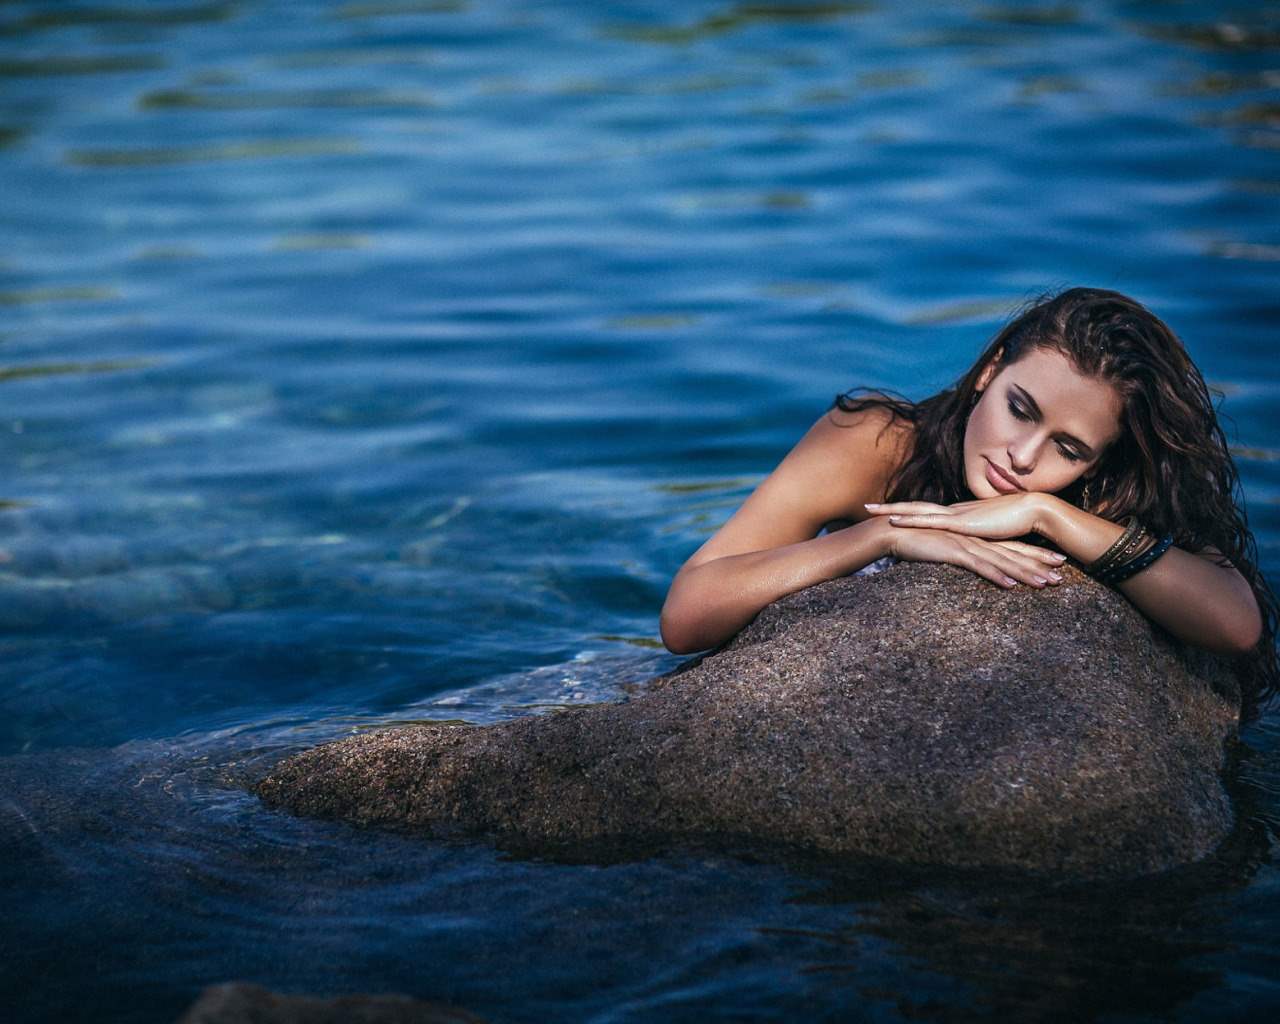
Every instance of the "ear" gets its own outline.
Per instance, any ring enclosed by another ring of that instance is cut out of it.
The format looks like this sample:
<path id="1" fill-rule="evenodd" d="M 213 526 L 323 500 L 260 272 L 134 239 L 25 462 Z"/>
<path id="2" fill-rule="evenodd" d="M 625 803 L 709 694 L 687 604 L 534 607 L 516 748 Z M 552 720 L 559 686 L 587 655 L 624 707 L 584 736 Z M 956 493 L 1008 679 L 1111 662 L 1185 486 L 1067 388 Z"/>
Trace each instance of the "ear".
<path id="1" fill-rule="evenodd" d="M 997 368 L 1000 358 L 1003 353 L 1003 349 L 997 349 L 982 371 L 976 385 L 976 390 L 980 392 L 986 389 L 996 374 Z"/>

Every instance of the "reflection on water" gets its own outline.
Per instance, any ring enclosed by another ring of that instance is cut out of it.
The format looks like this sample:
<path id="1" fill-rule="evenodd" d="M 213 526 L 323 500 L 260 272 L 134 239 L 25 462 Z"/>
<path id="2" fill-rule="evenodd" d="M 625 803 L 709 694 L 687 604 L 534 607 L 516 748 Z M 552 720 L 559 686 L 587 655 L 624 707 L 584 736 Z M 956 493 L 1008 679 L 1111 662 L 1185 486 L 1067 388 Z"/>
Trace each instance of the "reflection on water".
<path id="1" fill-rule="evenodd" d="M 1141 26 L 1141 30 L 1155 38 L 1175 41 L 1212 51 L 1238 52 L 1266 51 L 1280 48 L 1280 29 L 1270 25 L 1246 24 L 1231 19 L 1208 24 L 1156 25 Z"/>
<path id="2" fill-rule="evenodd" d="M 96 286 L 62 286 L 6 291 L 0 291 L 0 305 L 9 306 L 37 303 L 69 301 L 102 301 L 116 298 L 117 294 L 114 289 Z"/>
<path id="3" fill-rule="evenodd" d="M 146 93 L 137 101 L 141 110 L 199 110 L 216 111 L 354 107 L 373 108 L 383 107 L 412 109 L 434 107 L 435 103 L 427 96 L 395 93 L 373 90 L 317 90 L 301 92 L 278 92 L 200 93 L 188 90 L 164 90 Z"/>
<path id="4" fill-rule="evenodd" d="M 608 34 L 631 41 L 668 44 L 689 44 L 704 38 L 740 30 L 756 23 L 785 22 L 816 22 L 872 10 L 872 4 L 855 2 L 837 3 L 762 4 L 756 3 L 742 3 L 710 15 L 689 26 L 617 26 L 610 29 Z"/>
<path id="5" fill-rule="evenodd" d="M 1240 73 L 1212 72 L 1200 75 L 1188 82 L 1179 82 L 1171 83 L 1160 90 L 1164 95 L 1193 97 L 1202 96 L 1221 96 L 1243 91 L 1250 91 L 1280 87 L 1280 70 L 1265 70 L 1256 72 Z"/>
<path id="6" fill-rule="evenodd" d="M 945 324 L 970 321 L 988 322 L 994 317 L 1007 317 L 1017 305 L 1017 301 L 1006 299 L 1004 300 L 986 300 L 956 303 L 932 309 L 926 309 L 912 315 L 909 319 L 909 323 L 922 325 L 935 324 Z"/>
<path id="7" fill-rule="evenodd" d="M 282 250 L 314 250 L 337 249 L 355 249 L 367 247 L 371 241 L 370 236 L 351 234 L 330 233 L 332 234 L 313 234 L 285 236 L 277 240 L 275 247 Z"/>
<path id="8" fill-rule="evenodd" d="M 0 60 L 0 77 L 12 78 L 69 75 L 90 75 L 104 73 L 150 70 L 165 67 L 164 59 L 159 56 L 138 55 L 134 56 L 99 57 L 51 56 L 24 60 Z"/>
<path id="9" fill-rule="evenodd" d="M 286 69 L 355 66 L 374 64 L 430 64 L 436 59 L 430 50 L 408 47 L 383 46 L 375 49 L 355 49 L 273 54 L 268 60 L 273 66 Z M 220 84 L 233 84 L 236 80 L 231 81 Z M 202 84 L 216 84 L 210 80 Z"/>
<path id="10" fill-rule="evenodd" d="M 74 7 L 52 2 L 41 9 L 21 13 L 11 20 L 7 16 L 0 24 L 0 33 L 7 34 L 82 25 L 182 26 L 230 19 L 237 11 L 237 5 L 232 3 L 218 3 L 171 6 L 151 5 Z"/>
<path id="11" fill-rule="evenodd" d="M 884 868 L 870 877 L 838 877 L 797 897 L 804 904 L 853 908 L 847 924 L 829 932 L 809 932 L 824 943 L 823 954 L 801 969 L 834 985 L 845 984 L 870 1000 L 888 1002 L 906 1019 L 953 1022 L 998 1019 L 1037 1021 L 1092 1020 L 1121 1014 L 1160 1020 L 1192 1005 L 1215 1006 L 1214 991 L 1231 981 L 1258 983 L 1269 975 L 1268 957 L 1232 936 L 1232 922 L 1243 904 L 1255 903 L 1253 916 L 1270 920 L 1278 907 L 1270 885 L 1262 896 L 1249 890 L 1269 862 L 1279 821 L 1273 809 L 1280 782 L 1280 759 L 1272 728 L 1257 733 L 1263 749 L 1244 747 L 1233 798 L 1241 815 L 1236 830 L 1212 860 L 1160 878 L 1085 887 L 1039 883 L 1012 876 L 975 877 Z M 884 941 L 926 977 L 913 989 L 868 987 L 865 965 L 871 939 Z M 1205 1009 L 1199 1019 L 1215 1017 L 1214 1009 Z"/>
<path id="12" fill-rule="evenodd" d="M 384 2 L 350 3 L 344 4 L 335 12 L 335 16 L 342 18 L 370 18 L 419 14 L 451 13 L 464 10 L 467 5 L 461 0 L 384 0 Z"/>
<path id="13" fill-rule="evenodd" d="M 97 373 L 113 372 L 147 367 L 153 365 L 157 361 L 137 359 L 133 360 L 119 360 L 77 363 L 61 363 L 0 367 L 0 382 L 25 378 L 54 376 L 68 374 Z"/>
<path id="14" fill-rule="evenodd" d="M 1080 14 L 1076 5 L 1064 4 L 1060 5 L 1036 8 L 1026 7 L 989 7 L 980 9 L 979 18 L 989 21 L 1019 25 L 1065 26 L 1077 24 L 1080 20 Z"/>
<path id="15" fill-rule="evenodd" d="M 1012 1019 L 1023 1021 L 1091 1020 L 1114 1013 L 1162 1017 L 1222 981 L 1223 970 L 1197 964 L 1205 954 L 1225 952 L 1222 941 L 1209 939 L 1223 924 L 1220 914 L 1197 906 L 1186 889 L 1172 885 L 1149 891 L 1042 893 L 1012 883 L 1003 886 L 915 887 L 858 903 L 860 916 L 846 928 L 825 937 L 831 948 L 830 955 L 807 969 L 833 979 L 845 976 L 859 986 L 860 964 L 868 936 L 883 940 L 917 968 L 959 984 L 952 987 L 933 982 L 915 990 L 861 990 L 863 995 L 892 1002 L 898 1014 L 906 1019 L 941 1021 Z M 824 894 L 823 899 L 843 902 L 839 889 Z"/>
<path id="16" fill-rule="evenodd" d="M 80 166 L 106 168 L 155 166 L 233 160 L 251 160 L 282 157 L 296 158 L 357 153 L 360 147 L 353 141 L 334 139 L 281 139 L 275 140 L 180 147 L 160 147 L 119 150 L 70 150 L 66 156 L 69 163 Z"/>
<path id="17" fill-rule="evenodd" d="M 1232 242 L 1222 241 L 1210 243 L 1206 248 L 1207 254 L 1229 259 L 1241 259 L 1265 261 L 1271 261 L 1280 260 L 1280 245 L 1270 244 Z"/>
<path id="18" fill-rule="evenodd" d="M 1017 96 L 1020 100 L 1029 101 L 1045 96 L 1087 92 L 1088 88 L 1081 80 L 1065 75 L 1045 75 L 1035 77 L 1023 82 L 1018 91 Z"/>

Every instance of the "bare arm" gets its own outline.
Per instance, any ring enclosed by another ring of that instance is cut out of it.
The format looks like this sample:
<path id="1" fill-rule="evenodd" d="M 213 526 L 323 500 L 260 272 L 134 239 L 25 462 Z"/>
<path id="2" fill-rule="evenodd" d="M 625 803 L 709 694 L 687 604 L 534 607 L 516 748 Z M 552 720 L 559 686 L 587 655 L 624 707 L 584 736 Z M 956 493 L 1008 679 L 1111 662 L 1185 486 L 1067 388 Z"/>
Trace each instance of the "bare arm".
<path id="1" fill-rule="evenodd" d="M 886 553 L 886 524 L 872 518 L 836 532 L 775 548 L 725 556 L 682 568 L 674 580 L 663 607 L 660 623 L 663 642 L 673 653 L 684 654 L 717 646 L 747 625 L 762 608 L 778 598 L 811 585 L 856 571 Z"/>
<path id="2" fill-rule="evenodd" d="M 853 571 L 884 555 L 884 526 L 871 520 L 818 538 L 822 525 L 836 519 L 868 520 L 861 503 L 875 499 L 902 453 L 903 435 L 883 409 L 852 414 L 833 409 L 822 416 L 716 534 L 687 559 L 673 581 L 662 610 L 660 625 L 664 644 L 675 653 L 687 653 L 716 646 L 744 627 L 766 605 L 785 594 Z"/>
<path id="3" fill-rule="evenodd" d="M 1212 548 L 1195 554 L 1173 546 L 1152 565 L 1118 584 L 1118 589 L 1149 618 L 1183 641 L 1226 655 L 1246 653 L 1257 644 L 1263 625 L 1257 603 L 1247 580 L 1233 567 L 1221 567 L 1213 559 L 1226 560 Z M 1102 555 L 1124 532 L 1124 527 L 1086 512 L 1052 495 L 1042 495 L 1042 512 L 1035 531 L 1054 542 L 1063 551 L 1085 565 Z"/>

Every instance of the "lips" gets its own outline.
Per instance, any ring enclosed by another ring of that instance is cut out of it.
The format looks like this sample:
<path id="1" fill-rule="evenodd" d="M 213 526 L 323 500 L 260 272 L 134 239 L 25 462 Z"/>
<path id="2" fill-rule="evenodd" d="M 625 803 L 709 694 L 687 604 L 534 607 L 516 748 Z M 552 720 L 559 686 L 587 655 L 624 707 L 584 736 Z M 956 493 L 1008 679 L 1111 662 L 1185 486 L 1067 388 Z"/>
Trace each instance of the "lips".
<path id="1" fill-rule="evenodd" d="M 994 488 L 1002 493 L 1011 493 L 1023 490 L 1021 486 L 1007 476 L 989 460 L 983 459 L 986 463 L 986 473 L 988 481 Z"/>

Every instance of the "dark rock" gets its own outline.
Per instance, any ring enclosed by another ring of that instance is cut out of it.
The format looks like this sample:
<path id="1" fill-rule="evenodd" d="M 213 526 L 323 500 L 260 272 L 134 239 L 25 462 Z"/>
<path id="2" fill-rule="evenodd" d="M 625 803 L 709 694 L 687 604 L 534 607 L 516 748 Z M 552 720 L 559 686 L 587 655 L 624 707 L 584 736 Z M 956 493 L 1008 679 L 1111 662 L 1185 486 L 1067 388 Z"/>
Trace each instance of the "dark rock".
<path id="1" fill-rule="evenodd" d="M 177 1024 L 485 1024 L 480 1017 L 440 1004 L 420 1001 L 403 995 L 353 995 L 327 999 L 302 995 L 280 995 L 259 986 L 242 982 L 231 982 L 208 987 L 179 1020 Z"/>
<path id="2" fill-rule="evenodd" d="M 1240 692 L 1227 661 L 1175 643 L 1118 594 L 1068 566 L 1058 587 L 1000 589 L 954 566 L 904 562 L 883 573 L 842 578 L 793 594 L 768 607 L 726 647 L 656 680 L 630 701 L 574 709 L 487 726 L 415 725 L 375 731 L 305 751 L 283 762 L 256 788 L 264 802 L 302 814 L 444 834 L 484 834 L 531 849 L 563 850 L 602 840 L 647 845 L 716 839 L 796 846 L 827 856 L 863 855 L 908 863 L 1021 869 L 1058 876 L 1119 877 L 1155 872 L 1206 857 L 1232 829 L 1232 812 L 1221 776 L 1237 725 Z"/>

